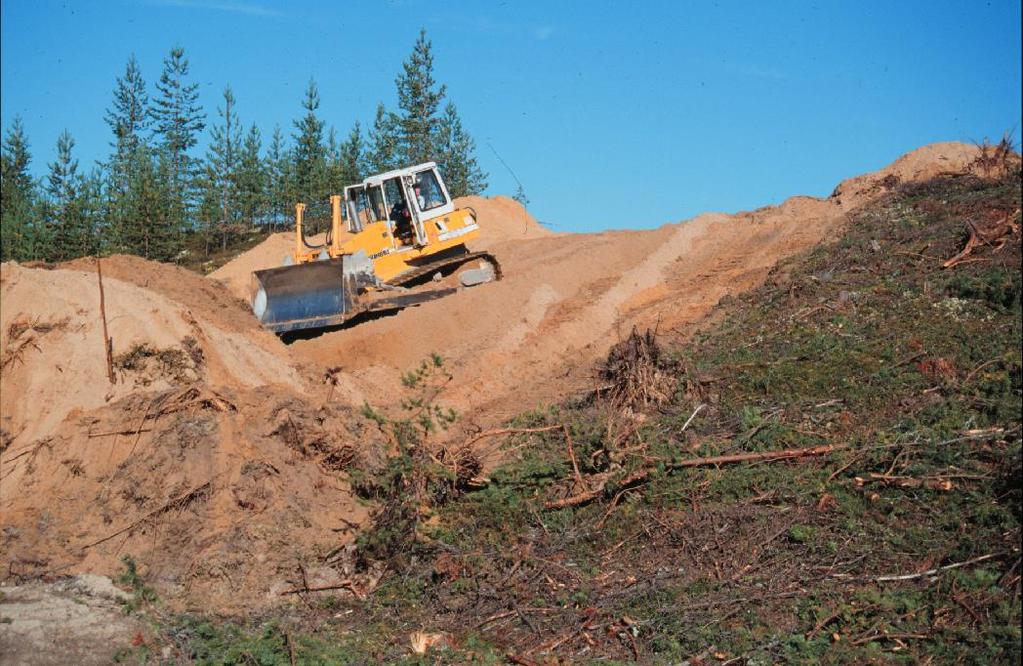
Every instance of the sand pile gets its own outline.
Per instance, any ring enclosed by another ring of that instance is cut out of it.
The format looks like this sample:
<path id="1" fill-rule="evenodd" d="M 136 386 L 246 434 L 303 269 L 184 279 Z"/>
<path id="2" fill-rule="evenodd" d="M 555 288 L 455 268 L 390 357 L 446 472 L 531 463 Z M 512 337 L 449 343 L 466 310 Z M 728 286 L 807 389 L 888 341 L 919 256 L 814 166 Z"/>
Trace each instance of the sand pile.
<path id="1" fill-rule="evenodd" d="M 255 324 L 245 304 L 226 294 L 217 283 L 178 268 L 130 257 L 103 259 L 106 314 L 113 343 L 116 384 L 108 384 L 94 260 L 81 260 L 53 269 L 24 267 L 14 263 L 0 265 L 0 341 L 3 389 L 0 398 L 4 433 L 0 471 L 0 510 L 4 529 L 0 538 L 0 565 L 15 576 L 72 571 L 117 575 L 123 554 L 135 556 L 163 592 L 182 601 L 201 599 L 229 608 L 263 601 L 272 590 L 287 587 L 298 560 L 318 567 L 316 556 L 351 539 L 347 521 L 361 522 L 366 510 L 355 503 L 342 471 L 371 449 L 376 433 L 340 402 L 346 394 L 344 377 L 331 388 L 294 365 L 286 347 Z"/>
<path id="2" fill-rule="evenodd" d="M 831 197 L 846 210 L 857 207 L 904 182 L 920 182 L 940 176 L 958 174 L 977 170 L 981 166 L 977 162 L 980 152 L 977 146 L 958 142 L 945 142 L 927 145 L 905 154 L 889 165 L 877 171 L 844 180 L 836 188 Z"/>
<path id="3" fill-rule="evenodd" d="M 497 244 L 507 241 L 525 240 L 553 235 L 551 231 L 540 225 L 520 203 L 506 196 L 485 197 L 475 196 L 460 197 L 454 201 L 456 208 L 473 208 L 481 228 L 481 238 L 472 242 L 472 249 L 488 249 Z"/>
<path id="4" fill-rule="evenodd" d="M 115 257 L 104 261 L 108 274 L 104 280 L 109 335 L 112 340 L 118 382 L 111 386 L 107 379 L 97 277 L 93 270 L 26 268 L 10 262 L 0 267 L 0 345 L 2 349 L 3 389 L 0 404 L 5 441 L 19 445 L 46 436 L 72 412 L 94 409 L 131 394 L 143 387 L 156 390 L 169 386 L 166 376 L 175 373 L 152 371 L 167 359 L 178 359 L 176 370 L 182 376 L 220 386 L 282 385 L 293 391 L 302 391 L 302 379 L 285 354 L 281 356 L 279 342 L 252 324 L 242 303 L 228 299 L 202 279 L 178 268 L 130 257 Z M 151 282 L 155 290 L 112 277 L 117 274 L 129 276 L 135 281 Z M 191 301 L 188 306 L 167 296 L 177 291 L 180 298 Z M 197 285 L 189 291 L 188 282 Z"/>
<path id="5" fill-rule="evenodd" d="M 323 556 L 351 541 L 355 526 L 365 522 L 367 510 L 356 501 L 343 472 L 373 445 L 374 430 L 363 428 L 358 416 L 334 405 L 315 410 L 299 400 L 269 390 L 213 390 L 206 386 L 188 385 L 126 398 L 68 421 L 50 437 L 6 453 L 2 488 L 3 530 L 0 563 L 15 577 L 54 573 L 92 572 L 114 577 L 123 568 L 121 557 L 133 556 L 166 603 L 178 610 L 187 605 L 218 611 L 237 611 L 278 600 L 280 592 L 301 583 L 300 563 L 313 586 L 339 582 L 339 570 L 324 566 Z"/>
<path id="6" fill-rule="evenodd" d="M 293 256 L 295 245 L 295 234 L 291 232 L 282 232 L 271 235 L 265 240 L 251 249 L 239 255 L 223 266 L 209 274 L 209 277 L 224 283 L 235 297 L 247 302 L 250 298 L 251 276 L 252 271 L 283 265 L 285 258 Z"/>

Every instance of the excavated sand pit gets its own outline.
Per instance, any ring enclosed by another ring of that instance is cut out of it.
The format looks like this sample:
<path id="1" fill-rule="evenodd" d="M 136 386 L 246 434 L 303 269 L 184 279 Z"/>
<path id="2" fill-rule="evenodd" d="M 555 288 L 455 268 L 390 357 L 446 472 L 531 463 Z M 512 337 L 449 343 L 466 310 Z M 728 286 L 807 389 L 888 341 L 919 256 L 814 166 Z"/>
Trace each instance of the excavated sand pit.
<path id="1" fill-rule="evenodd" d="M 108 383 L 94 259 L 83 259 L 50 269 L 7 264 L 0 267 L 0 425 L 3 429 L 0 459 L 0 565 L 11 579 L 91 573 L 116 576 L 123 555 L 133 555 L 169 604 L 229 610 L 278 601 L 305 565 L 310 584 L 332 584 L 351 566 L 342 547 L 351 541 L 368 510 L 355 499 L 344 470 L 360 456 L 373 456 L 387 445 L 380 432 L 358 415 L 363 402 L 386 408 L 399 402 L 402 374 L 436 351 L 454 377 L 439 400 L 461 414 L 450 438 L 592 386 L 592 364 L 633 327 L 656 327 L 661 334 L 684 340 L 724 296 L 757 287 L 777 262 L 835 236 L 848 212 L 902 183 L 969 169 L 978 151 L 970 145 L 951 143 L 921 147 L 881 171 L 844 181 L 829 198 L 792 197 L 781 205 L 733 215 L 709 214 L 647 231 L 610 231 L 592 234 L 551 234 L 510 198 L 462 200 L 476 211 L 484 232 L 480 244 L 500 259 L 505 279 L 398 313 L 288 344 L 259 329 L 244 303 L 250 271 L 277 265 L 293 245 L 291 234 L 277 234 L 205 278 L 176 267 L 125 256 L 103 259 L 106 308 L 118 383 Z"/>

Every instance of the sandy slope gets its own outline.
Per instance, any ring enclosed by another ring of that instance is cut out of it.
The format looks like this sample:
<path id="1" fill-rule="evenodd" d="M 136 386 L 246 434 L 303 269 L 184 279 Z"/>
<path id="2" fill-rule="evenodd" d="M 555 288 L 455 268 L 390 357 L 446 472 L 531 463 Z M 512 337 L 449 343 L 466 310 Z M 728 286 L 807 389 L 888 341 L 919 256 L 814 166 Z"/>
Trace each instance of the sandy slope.
<path id="1" fill-rule="evenodd" d="M 587 386 L 594 361 L 635 324 L 684 339 L 722 297 L 758 286 L 777 262 L 836 235 L 848 212 L 900 183 L 969 168 L 977 149 L 963 144 L 937 144 L 916 150 L 878 172 L 843 181 L 829 198 L 794 197 L 777 206 L 731 215 L 713 213 L 646 231 L 551 235 L 512 200 L 502 197 L 462 201 L 476 210 L 484 235 L 480 243 L 500 259 L 506 278 L 419 307 L 287 345 L 257 328 L 242 300 L 250 271 L 275 265 L 291 249 L 291 235 L 277 235 L 231 262 L 209 280 L 175 267 L 123 256 L 104 260 L 108 320 L 117 356 L 144 343 L 178 361 L 170 368 L 153 359 L 120 369 L 115 386 L 106 380 L 94 261 L 82 260 L 50 270 L 5 264 L 0 269 L 0 426 L 4 430 L 0 459 L 0 569 L 28 575 L 58 571 L 115 574 L 122 554 L 135 554 L 168 596 L 229 607 L 266 601 L 296 576 L 298 562 L 314 563 L 353 535 L 346 521 L 364 521 L 366 509 L 354 501 L 342 470 L 349 455 L 370 450 L 381 437 L 355 415 L 365 399 L 380 407 L 397 403 L 401 375 L 433 351 L 443 355 L 454 378 L 441 398 L 462 413 L 461 427 L 484 426 Z M 339 366 L 336 388 L 324 386 L 324 369 Z M 338 571 L 311 572 L 327 581 Z"/>
<path id="2" fill-rule="evenodd" d="M 385 318 L 293 344 L 295 354 L 322 365 L 340 365 L 376 401 L 387 402 L 399 389 L 399 375 L 432 351 L 444 355 L 455 377 L 445 397 L 465 415 L 464 422 L 490 422 L 579 389 L 590 364 L 633 325 L 656 326 L 663 332 L 680 331 L 701 320 L 724 295 L 745 291 L 761 283 L 774 264 L 829 237 L 845 219 L 845 213 L 900 183 L 965 169 L 976 156 L 976 148 L 955 142 L 922 147 L 878 172 L 844 181 L 830 198 L 792 197 L 779 206 L 734 215 L 708 214 L 653 230 L 556 235 L 540 233 L 526 224 L 523 238 L 507 233 L 519 224 L 496 224 L 488 214 L 479 214 L 485 235 L 497 226 L 497 238 L 488 247 L 500 259 L 506 279 Z"/>

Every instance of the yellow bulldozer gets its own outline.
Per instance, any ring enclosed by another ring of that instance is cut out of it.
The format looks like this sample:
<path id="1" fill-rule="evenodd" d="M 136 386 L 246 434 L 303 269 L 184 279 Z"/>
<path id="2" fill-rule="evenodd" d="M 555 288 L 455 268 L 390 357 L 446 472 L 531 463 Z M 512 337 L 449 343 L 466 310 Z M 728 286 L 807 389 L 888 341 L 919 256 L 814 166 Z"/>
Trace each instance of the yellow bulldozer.
<path id="1" fill-rule="evenodd" d="M 371 176 L 331 197 L 331 224 L 321 243 L 310 243 L 303 230 L 305 204 L 296 204 L 295 227 L 296 248 L 283 266 L 254 272 L 252 311 L 265 328 L 277 333 L 337 326 L 365 313 L 399 309 L 452 294 L 459 289 L 501 278 L 499 262 L 487 252 L 470 252 L 465 243 L 480 235 L 477 217 L 472 208 L 455 208 L 435 162 L 430 162 Z M 342 232 L 342 224 L 346 224 L 348 234 Z"/>

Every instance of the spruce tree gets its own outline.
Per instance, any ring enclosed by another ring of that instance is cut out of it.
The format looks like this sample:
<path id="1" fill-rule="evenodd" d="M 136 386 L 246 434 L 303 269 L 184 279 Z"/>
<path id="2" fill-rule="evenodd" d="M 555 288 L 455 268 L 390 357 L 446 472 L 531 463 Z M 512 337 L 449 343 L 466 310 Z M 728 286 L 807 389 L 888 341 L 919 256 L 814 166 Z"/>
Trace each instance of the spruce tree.
<path id="1" fill-rule="evenodd" d="M 245 137 L 241 150 L 238 175 L 239 203 L 242 220 L 251 225 L 256 223 L 259 218 L 263 217 L 266 205 L 267 175 L 261 155 L 262 143 L 261 133 L 256 125 L 252 123 Z"/>
<path id="2" fill-rule="evenodd" d="M 36 221 L 37 196 L 35 183 L 29 172 L 31 157 L 28 141 L 21 118 L 16 116 L 7 131 L 0 152 L 0 261 L 16 260 L 21 261 L 39 259 L 41 250 L 45 247 L 45 228 Z"/>
<path id="3" fill-rule="evenodd" d="M 163 152 L 161 168 L 168 172 L 174 197 L 172 216 L 184 223 L 193 195 L 193 182 L 196 175 L 195 165 L 188 151 L 196 145 L 199 135 L 205 127 L 205 115 L 198 101 L 198 83 L 186 83 L 189 72 L 189 63 L 182 48 L 175 46 L 164 60 L 164 68 L 156 87 L 159 93 L 152 108 L 152 115 Z"/>
<path id="4" fill-rule="evenodd" d="M 310 79 L 302 104 L 305 113 L 302 118 L 294 122 L 296 132 L 293 136 L 295 144 L 293 155 L 293 190 L 290 197 L 291 201 L 300 201 L 309 204 L 319 201 L 325 197 L 325 176 L 326 158 L 323 140 L 324 122 L 319 119 L 316 112 L 321 104 L 316 83 Z"/>
<path id="5" fill-rule="evenodd" d="M 90 239 L 91 233 L 84 228 L 86 223 L 77 207 L 77 202 L 83 179 L 78 173 L 78 162 L 73 156 L 74 139 L 66 129 L 58 137 L 56 146 L 57 152 L 57 159 L 49 164 L 45 190 L 48 198 L 46 221 L 49 226 L 52 245 L 48 259 L 60 261 L 83 255 L 91 244 Z"/>
<path id="6" fill-rule="evenodd" d="M 346 140 L 340 145 L 339 158 L 342 181 L 344 185 L 350 185 L 361 181 L 364 175 L 370 175 L 365 173 L 366 149 L 365 142 L 362 136 L 361 124 L 356 121 Z"/>
<path id="7" fill-rule="evenodd" d="M 343 170 L 342 163 L 341 152 L 334 127 L 329 128 L 325 153 L 326 155 L 325 178 L 325 183 L 326 191 L 331 195 L 341 193 L 347 184 Z"/>
<path id="8" fill-rule="evenodd" d="M 117 193 L 122 192 L 127 188 L 126 177 L 126 166 L 134 153 L 145 141 L 145 132 L 151 124 L 149 101 L 144 80 L 133 53 L 127 64 L 124 75 L 116 80 L 114 94 L 113 108 L 107 110 L 105 119 L 114 135 L 114 153 L 108 165 L 111 177 L 111 187 Z"/>
<path id="9" fill-rule="evenodd" d="M 230 228 L 239 220 L 239 172 L 241 152 L 241 128 L 235 110 L 236 100 L 229 85 L 223 92 L 224 105 L 216 110 L 222 121 L 214 126 L 211 133 L 211 142 L 208 150 L 207 161 L 208 168 L 203 175 L 202 200 L 204 222 L 210 225 L 209 212 L 211 189 L 215 189 L 219 196 L 219 218 L 217 222 L 220 230 L 222 248 L 226 249 Z"/>
<path id="10" fill-rule="evenodd" d="M 288 207 L 287 194 L 291 189 L 289 182 L 289 178 L 291 159 L 279 126 L 275 126 L 267 152 L 264 164 L 264 169 L 267 175 L 267 205 L 270 228 L 272 232 L 288 217 Z"/>
<path id="11" fill-rule="evenodd" d="M 369 135 L 369 145 L 365 161 L 370 173 L 379 173 L 398 168 L 404 162 L 401 137 L 400 120 L 396 113 L 387 111 L 383 103 L 378 103 L 374 123 Z"/>
<path id="12" fill-rule="evenodd" d="M 403 156 L 409 165 L 417 164 L 435 159 L 435 142 L 440 124 L 438 112 L 446 90 L 445 85 L 438 85 L 433 76 L 433 64 L 432 45 L 422 29 L 409 57 L 403 64 L 403 71 L 396 80 L 399 106 L 401 110 L 399 122 L 404 151 Z"/>
<path id="13" fill-rule="evenodd" d="M 438 128 L 436 141 L 437 149 L 437 160 L 450 194 L 454 197 L 479 194 L 487 187 L 486 174 L 479 166 L 475 156 L 475 141 L 464 129 L 454 104 L 448 101 Z"/>

